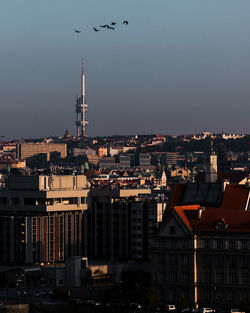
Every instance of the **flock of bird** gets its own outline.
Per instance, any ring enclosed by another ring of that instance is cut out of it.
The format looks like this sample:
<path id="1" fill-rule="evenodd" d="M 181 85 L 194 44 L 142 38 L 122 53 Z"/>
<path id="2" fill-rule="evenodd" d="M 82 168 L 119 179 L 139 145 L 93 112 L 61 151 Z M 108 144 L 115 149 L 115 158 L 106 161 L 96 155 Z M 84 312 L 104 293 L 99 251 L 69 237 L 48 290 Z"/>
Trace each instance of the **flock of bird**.
<path id="1" fill-rule="evenodd" d="M 115 30 L 115 27 L 114 26 L 118 23 L 116 22 L 111 22 L 110 25 L 106 24 L 102 25 L 100 25 L 101 28 Z M 124 25 L 128 25 L 128 21 L 126 20 L 125 20 L 121 23 Z M 97 32 L 101 30 L 95 27 L 93 27 L 93 31 Z M 82 31 L 77 29 L 76 29 L 74 30 L 76 33 L 80 33 Z"/>

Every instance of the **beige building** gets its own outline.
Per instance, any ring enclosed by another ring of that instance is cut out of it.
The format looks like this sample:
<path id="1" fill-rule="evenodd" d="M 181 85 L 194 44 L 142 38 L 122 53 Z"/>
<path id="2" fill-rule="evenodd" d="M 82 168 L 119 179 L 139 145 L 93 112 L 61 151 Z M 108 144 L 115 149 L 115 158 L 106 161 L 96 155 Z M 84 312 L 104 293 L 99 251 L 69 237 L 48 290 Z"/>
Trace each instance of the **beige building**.
<path id="1" fill-rule="evenodd" d="M 82 220 L 84 212 L 87 210 L 87 199 L 89 191 L 85 175 L 51 176 L 42 176 L 10 176 L 8 180 L 8 188 L 0 190 L 0 249 L 3 253 L 0 254 L 0 263 L 5 264 L 28 264 L 46 262 L 64 261 L 66 257 L 82 255 L 82 240 L 83 236 L 82 227 Z"/>
<path id="2" fill-rule="evenodd" d="M 50 154 L 54 152 L 55 152 L 59 153 L 61 158 L 63 158 L 67 157 L 67 146 L 66 144 L 56 143 L 21 143 L 16 145 L 16 157 L 19 159 L 24 159 L 41 154 L 46 154 L 47 156 L 47 160 L 51 159 L 50 158 Z"/>

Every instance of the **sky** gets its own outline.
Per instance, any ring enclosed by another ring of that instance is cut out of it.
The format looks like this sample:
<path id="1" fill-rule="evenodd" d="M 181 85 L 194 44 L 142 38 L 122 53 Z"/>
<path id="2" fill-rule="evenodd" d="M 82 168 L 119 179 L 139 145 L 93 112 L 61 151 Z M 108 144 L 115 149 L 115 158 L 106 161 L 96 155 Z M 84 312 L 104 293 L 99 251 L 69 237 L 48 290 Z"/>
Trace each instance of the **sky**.
<path id="1" fill-rule="evenodd" d="M 86 97 L 89 106 L 87 116 L 89 123 L 86 131 L 88 136 L 143 134 L 159 133 L 172 135 L 197 133 L 205 130 L 218 133 L 222 131 L 229 132 L 250 133 L 249 119 L 250 115 L 250 0 L 37 0 L 2 0 L 0 12 L 0 108 L 0 136 L 7 138 L 30 138 L 63 135 L 67 128 L 72 135 L 76 135 L 75 118 L 75 97 L 80 90 L 81 58 L 85 59 Z M 94 32 L 92 28 L 113 21 L 117 22 L 116 29 Z M 122 24 L 122 20 L 128 20 L 128 26 Z M 82 33 L 76 34 L 73 29 L 79 29 Z"/>

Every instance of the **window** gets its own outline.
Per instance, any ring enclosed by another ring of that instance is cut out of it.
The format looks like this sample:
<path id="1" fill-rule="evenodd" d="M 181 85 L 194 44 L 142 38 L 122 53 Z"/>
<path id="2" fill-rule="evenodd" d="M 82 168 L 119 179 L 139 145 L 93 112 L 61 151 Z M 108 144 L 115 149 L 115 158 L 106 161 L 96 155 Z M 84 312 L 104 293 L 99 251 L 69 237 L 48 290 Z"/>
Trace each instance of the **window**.
<path id="1" fill-rule="evenodd" d="M 181 248 L 187 248 L 188 246 L 188 241 L 186 239 L 182 239 L 181 242 Z"/>
<path id="2" fill-rule="evenodd" d="M 163 254 L 159 254 L 158 256 L 159 264 L 163 264 L 162 265 L 166 264 L 166 256 Z"/>
<path id="3" fill-rule="evenodd" d="M 176 234 L 175 226 L 170 226 L 169 233 L 169 234 L 174 235 Z"/>
<path id="4" fill-rule="evenodd" d="M 86 204 L 87 202 L 87 198 L 85 197 L 81 197 L 81 204 Z"/>
<path id="5" fill-rule="evenodd" d="M 210 266 L 211 264 L 211 256 L 209 255 L 204 255 L 203 258 L 203 264 L 206 266 Z"/>
<path id="6" fill-rule="evenodd" d="M 241 273 L 241 283 L 244 284 L 248 284 L 248 273 L 243 273 L 245 272 Z"/>
<path id="7" fill-rule="evenodd" d="M 189 263 L 189 256 L 187 255 L 182 255 L 181 258 L 181 264 L 184 265 L 188 265 Z"/>
<path id="8" fill-rule="evenodd" d="M 209 283 L 211 282 L 212 274 L 211 272 L 204 272 L 204 282 Z"/>
<path id="9" fill-rule="evenodd" d="M 209 239 L 205 239 L 207 240 L 204 240 L 204 248 L 207 249 L 211 248 L 211 243 Z"/>
<path id="10" fill-rule="evenodd" d="M 211 290 L 208 288 L 204 288 L 203 293 L 203 300 L 210 300 L 211 296 Z"/>
<path id="11" fill-rule="evenodd" d="M 177 255 L 169 255 L 169 264 L 172 265 L 177 265 Z"/>
<path id="12" fill-rule="evenodd" d="M 19 198 L 14 197 L 13 199 L 12 197 L 12 204 L 15 205 L 19 205 Z"/>
<path id="13" fill-rule="evenodd" d="M 243 267 L 248 267 L 248 256 L 246 255 L 242 255 L 244 256 L 241 256 L 240 260 L 242 268 Z"/>
<path id="14" fill-rule="evenodd" d="M 231 284 L 235 284 L 236 282 L 236 273 L 231 273 L 233 272 L 229 273 L 228 278 L 228 283 Z"/>
<path id="15" fill-rule="evenodd" d="M 241 248 L 243 249 L 247 249 L 248 244 L 247 240 L 241 240 Z"/>
<path id="16" fill-rule="evenodd" d="M 229 240 L 229 249 L 235 249 L 235 240 Z"/>
<path id="17" fill-rule="evenodd" d="M 223 245 L 223 241 L 221 239 L 217 239 L 216 242 L 216 248 L 218 249 L 222 249 Z"/>
<path id="18" fill-rule="evenodd" d="M 158 274 L 158 281 L 165 281 L 166 276 L 164 271 L 159 271 Z"/>
<path id="19" fill-rule="evenodd" d="M 233 289 L 230 289 L 228 294 L 229 296 L 229 301 L 231 302 L 235 302 L 236 297 L 236 293 L 235 288 L 231 288 Z"/>
<path id="20" fill-rule="evenodd" d="M 216 283 L 223 283 L 223 272 L 216 272 Z"/>
<path id="21" fill-rule="evenodd" d="M 181 280 L 185 282 L 189 281 L 189 272 L 185 271 L 181 273 Z"/>
<path id="22" fill-rule="evenodd" d="M 159 240 L 159 248 L 165 248 L 165 240 L 161 238 Z"/>
<path id="23" fill-rule="evenodd" d="M 233 256 L 229 256 L 228 259 L 228 265 L 231 266 L 235 266 L 236 262 L 236 256 L 232 255 Z"/>
<path id="24" fill-rule="evenodd" d="M 163 288 L 159 288 L 159 293 L 160 297 L 164 298 L 165 294 L 165 289 Z"/>
<path id="25" fill-rule="evenodd" d="M 7 198 L 5 197 L 1 198 L 0 199 L 0 205 L 7 205 Z"/>
<path id="26" fill-rule="evenodd" d="M 215 258 L 215 262 L 216 266 L 223 266 L 224 262 L 224 256 L 222 255 L 216 255 Z"/>
<path id="27" fill-rule="evenodd" d="M 244 301 L 248 300 L 248 290 L 246 289 L 242 289 L 240 292 L 240 301 Z"/>
<path id="28" fill-rule="evenodd" d="M 176 281 L 177 279 L 177 275 L 176 271 L 170 271 L 169 274 L 169 280 L 172 281 Z"/>
<path id="29" fill-rule="evenodd" d="M 215 289 L 215 299 L 218 301 L 223 300 L 224 295 L 223 290 L 224 289 Z"/>

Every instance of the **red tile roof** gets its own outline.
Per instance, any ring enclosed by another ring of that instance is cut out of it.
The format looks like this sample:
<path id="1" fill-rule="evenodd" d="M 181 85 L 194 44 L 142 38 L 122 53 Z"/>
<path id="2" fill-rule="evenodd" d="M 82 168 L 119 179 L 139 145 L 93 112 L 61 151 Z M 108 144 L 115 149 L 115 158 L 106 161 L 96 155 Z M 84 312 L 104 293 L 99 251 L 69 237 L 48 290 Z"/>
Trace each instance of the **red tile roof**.
<path id="1" fill-rule="evenodd" d="M 221 230 L 228 232 L 250 232 L 250 211 L 227 210 L 212 208 L 207 208 L 203 210 L 201 214 L 200 220 L 197 213 L 199 206 L 184 206 L 182 207 L 175 207 L 174 209 L 189 229 L 195 232 L 199 231 L 203 231 L 207 232 L 215 231 L 215 227 L 216 223 L 220 220 L 224 220 L 228 225 L 227 230 Z M 216 231 L 221 231 L 220 229 Z"/>

